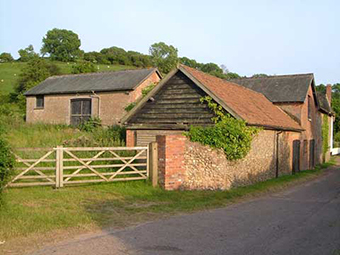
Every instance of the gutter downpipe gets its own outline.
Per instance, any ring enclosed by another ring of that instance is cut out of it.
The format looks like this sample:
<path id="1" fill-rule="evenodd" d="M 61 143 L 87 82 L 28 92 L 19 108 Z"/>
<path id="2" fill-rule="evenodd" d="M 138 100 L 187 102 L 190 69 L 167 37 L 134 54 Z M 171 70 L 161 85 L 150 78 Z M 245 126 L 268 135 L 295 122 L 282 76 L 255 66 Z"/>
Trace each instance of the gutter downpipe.
<path id="1" fill-rule="evenodd" d="M 98 100 L 97 105 L 98 109 L 97 112 L 98 116 L 96 117 L 100 118 L 100 96 L 98 96 L 93 90 L 92 93 L 91 98 L 97 98 L 97 102 Z"/>
<path id="2" fill-rule="evenodd" d="M 280 177 L 279 176 L 279 136 L 282 132 L 283 134 L 283 131 L 277 131 L 276 136 L 276 178 Z"/>

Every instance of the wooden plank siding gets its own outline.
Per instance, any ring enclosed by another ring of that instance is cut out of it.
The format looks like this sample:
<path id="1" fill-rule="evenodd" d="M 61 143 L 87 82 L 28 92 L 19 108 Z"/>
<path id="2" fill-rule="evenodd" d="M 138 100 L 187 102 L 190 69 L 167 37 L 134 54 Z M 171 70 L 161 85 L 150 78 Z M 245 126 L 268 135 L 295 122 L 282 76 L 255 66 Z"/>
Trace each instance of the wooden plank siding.
<path id="1" fill-rule="evenodd" d="M 211 119 L 214 115 L 213 114 L 206 104 L 200 103 L 200 98 L 204 97 L 206 94 L 199 88 L 188 78 L 182 73 L 178 71 L 151 100 L 150 99 L 129 122 L 129 126 L 145 124 L 157 126 L 158 125 L 182 125 L 208 125 L 213 124 Z"/>

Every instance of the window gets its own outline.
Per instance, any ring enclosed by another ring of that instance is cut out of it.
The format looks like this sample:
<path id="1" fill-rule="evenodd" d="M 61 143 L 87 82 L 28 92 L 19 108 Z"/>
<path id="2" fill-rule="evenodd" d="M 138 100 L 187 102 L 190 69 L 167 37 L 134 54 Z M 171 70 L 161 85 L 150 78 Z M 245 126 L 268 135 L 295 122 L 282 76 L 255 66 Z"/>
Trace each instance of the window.
<path id="1" fill-rule="evenodd" d="M 75 126 L 85 122 L 91 117 L 91 99 L 72 99 L 71 102 L 71 125 L 75 125 Z"/>
<path id="2" fill-rule="evenodd" d="M 311 114 L 312 112 L 312 108 L 311 110 L 312 105 L 312 101 L 310 96 L 308 96 L 308 119 L 311 120 L 312 118 Z"/>
<path id="3" fill-rule="evenodd" d="M 37 96 L 36 99 L 36 108 L 44 108 L 44 96 Z"/>

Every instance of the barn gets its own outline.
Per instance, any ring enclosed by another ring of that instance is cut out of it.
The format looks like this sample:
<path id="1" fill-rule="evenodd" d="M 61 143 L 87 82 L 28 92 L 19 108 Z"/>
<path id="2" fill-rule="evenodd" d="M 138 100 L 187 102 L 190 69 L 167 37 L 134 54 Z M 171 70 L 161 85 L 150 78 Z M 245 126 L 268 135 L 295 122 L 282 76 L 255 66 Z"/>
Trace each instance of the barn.
<path id="1" fill-rule="evenodd" d="M 189 188 L 229 188 L 238 183 L 250 183 L 297 171 L 299 171 L 300 149 L 294 146 L 304 130 L 301 125 L 280 108 L 268 100 L 263 94 L 225 80 L 220 79 L 184 65 L 180 65 L 163 79 L 157 87 L 121 120 L 127 129 L 127 146 L 143 145 L 157 141 L 160 155 L 159 160 L 161 183 L 166 189 Z M 261 127 L 261 131 L 254 141 L 250 152 L 245 159 L 235 164 L 222 161 L 216 162 L 216 158 L 222 158 L 205 148 L 193 144 L 182 134 L 193 125 L 207 126 L 213 124 L 211 119 L 213 115 L 207 105 L 201 103 L 200 99 L 205 96 L 209 96 L 233 117 L 246 121 L 247 125 Z M 197 164 L 202 160 L 204 154 L 206 158 L 205 163 Z"/>
<path id="2" fill-rule="evenodd" d="M 125 107 L 139 99 L 141 97 L 143 89 L 152 84 L 158 84 L 161 78 L 160 72 L 155 68 L 143 69 L 119 71 L 70 75 L 63 75 L 50 77 L 41 83 L 25 93 L 26 99 L 26 121 L 30 123 L 37 123 L 66 124 L 77 125 L 87 120 L 91 117 L 99 117 L 102 121 L 102 125 L 112 125 L 117 124 L 126 112 Z"/>

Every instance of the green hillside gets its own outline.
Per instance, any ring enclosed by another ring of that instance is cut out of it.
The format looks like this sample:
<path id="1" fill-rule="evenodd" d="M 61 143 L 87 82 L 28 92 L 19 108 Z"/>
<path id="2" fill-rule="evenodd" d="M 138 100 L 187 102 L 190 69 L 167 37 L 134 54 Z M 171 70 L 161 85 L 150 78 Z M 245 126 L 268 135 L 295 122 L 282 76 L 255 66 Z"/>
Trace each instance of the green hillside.
<path id="1" fill-rule="evenodd" d="M 4 93 L 7 94 L 13 91 L 21 70 L 22 68 L 26 63 L 20 62 L 13 62 L 9 63 L 0 63 L 0 93 Z M 111 71 L 115 71 L 129 69 L 133 69 L 136 67 L 121 65 L 109 65 L 97 64 L 99 65 L 95 65 L 98 71 L 98 72 Z M 64 74 L 70 74 L 73 63 L 55 62 L 60 68 L 63 75 Z"/>

